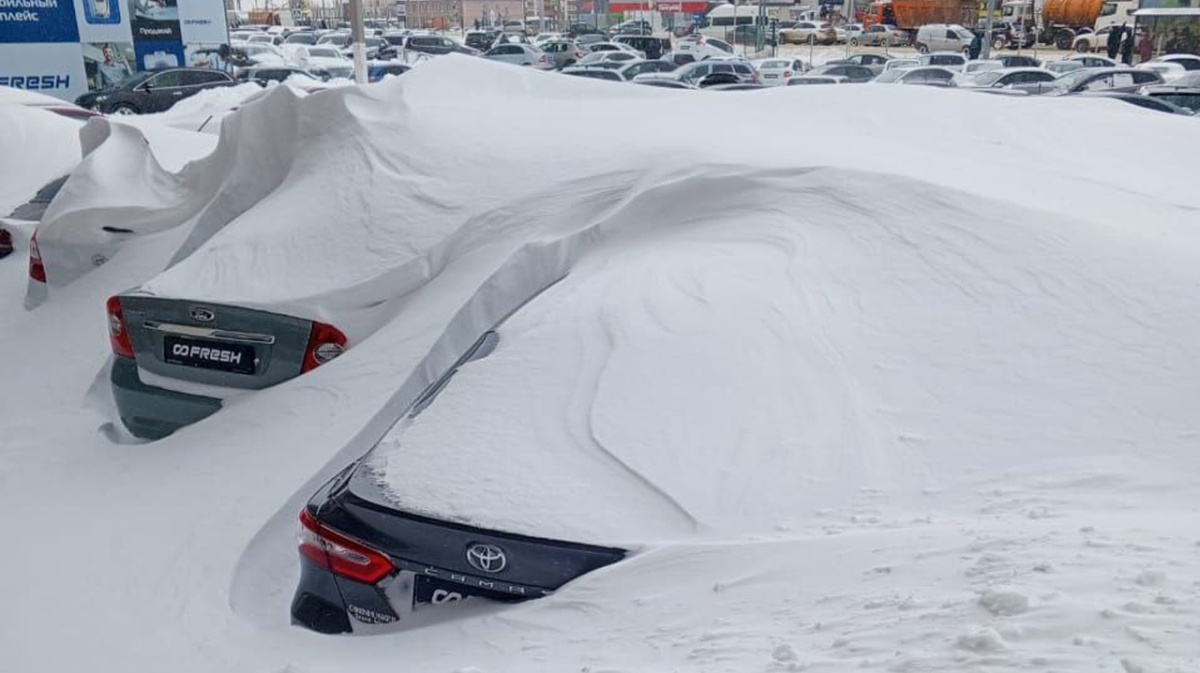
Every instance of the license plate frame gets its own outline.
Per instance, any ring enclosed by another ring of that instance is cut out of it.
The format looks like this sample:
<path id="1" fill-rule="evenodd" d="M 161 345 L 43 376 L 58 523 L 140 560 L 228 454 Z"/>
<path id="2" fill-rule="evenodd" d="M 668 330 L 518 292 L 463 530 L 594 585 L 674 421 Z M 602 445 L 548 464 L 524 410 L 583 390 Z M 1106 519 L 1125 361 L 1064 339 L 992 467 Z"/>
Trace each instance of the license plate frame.
<path id="1" fill-rule="evenodd" d="M 247 375 L 253 375 L 257 368 L 255 347 L 250 345 L 168 335 L 163 339 L 163 361 L 169 364 L 219 372 Z"/>

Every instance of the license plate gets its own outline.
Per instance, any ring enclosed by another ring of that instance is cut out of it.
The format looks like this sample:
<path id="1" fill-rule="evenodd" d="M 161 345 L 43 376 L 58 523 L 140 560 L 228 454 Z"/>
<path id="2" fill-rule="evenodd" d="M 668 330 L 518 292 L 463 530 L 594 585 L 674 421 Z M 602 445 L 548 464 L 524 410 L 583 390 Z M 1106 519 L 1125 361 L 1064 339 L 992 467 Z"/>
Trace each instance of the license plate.
<path id="1" fill-rule="evenodd" d="M 774 79 L 778 77 L 777 75 L 771 74 L 767 74 L 766 73 L 765 78 L 770 79 Z"/>
<path id="2" fill-rule="evenodd" d="M 416 575 L 413 592 L 413 604 L 414 608 L 420 605 L 434 605 L 459 601 L 471 597 L 482 597 L 503 600 L 512 600 L 513 597 L 438 579 L 424 575 Z"/>
<path id="3" fill-rule="evenodd" d="M 255 370 L 255 352 L 252 345 L 234 344 L 198 339 L 188 339 L 166 335 L 164 339 L 164 359 L 167 363 L 191 367 L 243 374 L 253 374 Z"/>

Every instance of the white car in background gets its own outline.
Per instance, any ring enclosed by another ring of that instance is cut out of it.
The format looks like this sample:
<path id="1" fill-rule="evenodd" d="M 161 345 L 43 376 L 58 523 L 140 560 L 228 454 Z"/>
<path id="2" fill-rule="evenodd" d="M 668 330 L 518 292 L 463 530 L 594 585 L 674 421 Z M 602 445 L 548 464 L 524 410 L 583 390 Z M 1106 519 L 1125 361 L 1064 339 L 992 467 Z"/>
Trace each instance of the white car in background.
<path id="1" fill-rule="evenodd" d="M 271 44 L 257 43 L 247 43 L 240 45 L 236 45 L 256 67 L 284 67 L 290 64 L 282 49 Z"/>
<path id="2" fill-rule="evenodd" d="M 985 71 L 1002 69 L 1004 66 L 1003 62 L 996 60 L 971 60 L 964 64 L 962 68 L 963 75 L 974 75 Z"/>
<path id="3" fill-rule="evenodd" d="M 677 44 L 674 51 L 678 54 L 687 54 L 698 60 L 716 57 L 727 57 L 734 54 L 733 46 L 723 40 L 702 35 L 681 39 Z"/>
<path id="4" fill-rule="evenodd" d="M 809 69 L 801 59 L 765 59 L 757 65 L 760 76 L 760 83 L 766 86 L 784 86 L 789 79 L 801 75 Z"/>
<path id="5" fill-rule="evenodd" d="M 921 60 L 909 58 L 898 58 L 890 60 L 884 64 L 884 72 L 900 69 L 908 69 L 921 66 Z"/>
<path id="6" fill-rule="evenodd" d="M 632 53 L 624 51 L 601 51 L 588 54 L 578 61 L 575 65 L 584 66 L 604 62 L 627 62 L 645 60 L 644 58 Z"/>
<path id="7" fill-rule="evenodd" d="M 337 47 L 330 45 L 296 45 L 291 52 L 292 64 L 315 74 L 336 78 L 353 78 L 353 62 L 345 57 Z"/>
<path id="8" fill-rule="evenodd" d="M 1200 55 L 1190 54 L 1167 54 L 1151 60 L 1149 63 L 1167 62 L 1168 63 L 1176 63 L 1182 66 L 1186 71 L 1200 71 Z"/>
<path id="9" fill-rule="evenodd" d="M 1058 76 L 1051 71 L 1040 68 L 1021 67 L 1017 68 L 997 69 L 980 72 L 970 75 L 959 75 L 955 79 L 958 86 L 968 88 L 1001 88 L 1018 84 L 1033 84 L 1053 81 Z"/>
<path id="10" fill-rule="evenodd" d="M 1174 61 L 1148 61 L 1135 66 L 1137 69 L 1150 70 L 1158 73 L 1165 82 L 1171 82 L 1185 75 L 1188 71 L 1182 63 Z"/>
<path id="11" fill-rule="evenodd" d="M 554 60 L 547 54 L 534 46 L 522 43 L 510 43 L 496 46 L 484 53 L 483 57 L 490 60 L 522 66 L 527 66 L 546 70 L 554 68 Z"/>
<path id="12" fill-rule="evenodd" d="M 1084 67 L 1093 68 L 1105 68 L 1120 67 L 1121 64 L 1114 60 L 1104 56 L 1087 54 L 1076 54 L 1064 58 L 1063 61 L 1081 63 Z"/>

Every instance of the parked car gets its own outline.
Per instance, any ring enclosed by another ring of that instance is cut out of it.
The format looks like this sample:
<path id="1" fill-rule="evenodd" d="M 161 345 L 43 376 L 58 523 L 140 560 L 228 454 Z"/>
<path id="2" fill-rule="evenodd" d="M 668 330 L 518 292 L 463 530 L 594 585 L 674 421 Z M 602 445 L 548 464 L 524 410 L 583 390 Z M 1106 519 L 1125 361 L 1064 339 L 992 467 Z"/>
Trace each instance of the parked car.
<path id="1" fill-rule="evenodd" d="M 7 219 L 35 223 L 40 222 L 45 212 L 66 181 L 69 176 L 63 175 L 52 180 L 40 187 L 31 199 L 25 203 L 18 206 L 9 214 Z"/>
<path id="2" fill-rule="evenodd" d="M 881 54 L 867 53 L 853 55 L 847 58 L 827 61 L 825 65 L 855 65 L 869 68 L 876 74 L 883 72 L 886 63 L 891 60 L 889 56 Z"/>
<path id="3" fill-rule="evenodd" d="M 367 64 L 367 72 L 368 82 L 379 82 L 387 75 L 397 76 L 402 75 L 412 69 L 412 66 L 404 63 L 385 61 L 374 61 Z"/>
<path id="4" fill-rule="evenodd" d="M 665 54 L 671 51 L 671 38 L 648 35 L 619 35 L 613 38 L 614 43 L 627 45 L 634 50 L 642 53 L 646 59 L 659 59 Z"/>
<path id="5" fill-rule="evenodd" d="M 1099 98 L 1106 98 L 1130 104 L 1153 111 L 1192 117 L 1195 113 L 1195 110 L 1174 103 L 1163 98 L 1125 92 L 1107 91 L 1090 91 L 1074 94 L 1080 97 Z"/>
<path id="6" fill-rule="evenodd" d="M 1033 57 L 1025 55 L 995 55 L 992 59 L 1001 62 L 1003 68 L 1039 68 L 1043 67 L 1043 61 Z"/>
<path id="7" fill-rule="evenodd" d="M 970 88 L 981 88 L 985 87 L 1000 88 L 1020 84 L 1026 84 L 1047 82 L 1054 81 L 1057 77 L 1053 72 L 1038 68 L 1005 68 L 981 72 L 970 76 L 964 76 L 957 79 L 958 86 Z"/>
<path id="8" fill-rule="evenodd" d="M 1139 70 L 1131 68 L 1110 68 L 1094 69 L 1090 68 L 1064 74 L 1049 82 L 1012 85 L 1033 95 L 1064 95 L 1089 91 L 1115 91 L 1135 93 L 1140 87 L 1161 84 L 1162 80 L 1158 74 L 1149 70 Z"/>
<path id="9" fill-rule="evenodd" d="M 624 51 L 598 51 L 586 55 L 578 61 L 578 65 L 587 65 L 605 62 L 617 62 L 624 63 L 643 60 L 644 59 L 635 54 Z"/>
<path id="10" fill-rule="evenodd" d="M 620 73 L 613 69 L 574 66 L 561 70 L 562 74 L 587 78 L 618 82 L 624 82 L 625 78 Z"/>
<path id="11" fill-rule="evenodd" d="M 406 38 L 401 48 L 405 50 L 433 55 L 443 55 L 454 53 L 476 56 L 480 54 L 477 50 L 463 45 L 447 37 L 434 35 L 413 35 Z"/>
<path id="12" fill-rule="evenodd" d="M 963 52 L 967 50 L 974 39 L 974 34 L 962 26 L 955 24 L 928 24 L 920 27 L 914 39 L 916 49 L 923 54 L 939 51 Z"/>
<path id="13" fill-rule="evenodd" d="M 678 54 L 686 54 L 692 56 L 697 60 L 703 60 L 707 58 L 714 58 L 727 57 L 734 54 L 733 46 L 726 41 L 705 36 L 701 34 L 682 39 L 678 42 L 674 51 Z"/>
<path id="14" fill-rule="evenodd" d="M 1078 70 L 1084 69 L 1086 66 L 1082 63 L 1078 61 L 1064 60 L 1048 62 L 1043 67 L 1059 76 L 1060 75 Z"/>
<path id="15" fill-rule="evenodd" d="M 832 24 L 824 21 L 798 21 L 794 27 L 780 30 L 778 32 L 780 42 L 784 44 L 817 44 L 828 45 L 837 43 L 837 33 Z"/>
<path id="16" fill-rule="evenodd" d="M 1138 69 L 1151 70 L 1159 74 L 1165 82 L 1169 82 L 1184 76 L 1188 72 L 1180 62 L 1170 61 L 1148 61 L 1134 66 Z"/>
<path id="17" fill-rule="evenodd" d="M 834 27 L 837 34 L 838 43 L 843 44 L 859 44 L 864 30 L 863 25 L 856 23 L 851 23 Z"/>
<path id="18" fill-rule="evenodd" d="M 922 66 L 938 66 L 947 67 L 953 69 L 961 70 L 968 60 L 964 54 L 957 52 L 936 52 L 930 53 L 926 52 L 921 55 L 918 60 Z"/>
<path id="19" fill-rule="evenodd" d="M 637 79 L 656 77 L 675 79 L 691 85 L 698 85 L 701 80 L 712 74 L 721 73 L 736 76 L 739 82 L 748 83 L 758 83 L 758 73 L 748 62 L 730 59 L 722 60 L 710 59 L 684 65 L 669 73 L 639 75 Z"/>
<path id="20" fill-rule="evenodd" d="M 294 32 L 285 37 L 283 41 L 284 44 L 293 44 L 316 45 L 319 37 L 313 32 L 309 31 L 304 32 Z"/>
<path id="21" fill-rule="evenodd" d="M 1143 95 L 1191 110 L 1195 113 L 1200 114 L 1200 81 L 1195 85 L 1188 87 L 1175 86 L 1179 80 L 1171 85 L 1145 87 L 1140 91 Z"/>
<path id="22" fill-rule="evenodd" d="M 531 45 L 515 43 L 496 46 L 484 53 L 484 58 L 509 64 L 534 67 L 540 69 L 546 70 L 555 68 L 554 61 L 544 52 Z"/>
<path id="23" fill-rule="evenodd" d="M 785 85 L 788 79 L 808 71 L 807 65 L 801 59 L 767 59 L 759 64 L 758 69 L 761 83 L 768 86 L 778 86 Z"/>
<path id="24" fill-rule="evenodd" d="M 561 69 L 574 64 L 582 59 L 586 54 L 572 41 L 565 39 L 552 39 L 544 42 L 538 47 L 551 58 L 555 67 Z"/>
<path id="25" fill-rule="evenodd" d="M 192 68 L 169 68 L 169 69 L 136 73 L 114 86 L 80 95 L 76 100 L 76 104 L 84 108 L 97 110 L 105 114 L 139 114 L 161 112 L 169 109 L 178 101 L 208 89 L 231 86 L 237 82 L 228 74 L 219 70 Z"/>
<path id="26" fill-rule="evenodd" d="M 601 52 L 622 52 L 634 55 L 639 58 L 646 58 L 645 54 L 641 51 L 627 44 L 616 42 L 597 42 L 581 47 L 590 54 Z"/>
<path id="27" fill-rule="evenodd" d="M 394 58 L 396 54 L 396 48 L 381 37 L 372 36 L 364 37 L 364 51 L 366 59 L 371 60 Z M 352 41 L 342 48 L 342 54 L 348 58 L 353 58 L 354 48 L 354 43 Z"/>
<path id="28" fill-rule="evenodd" d="M 253 44 L 268 44 L 277 46 L 283 43 L 283 37 L 277 34 L 275 35 L 264 33 L 255 33 L 247 38 L 246 42 Z"/>
<path id="29" fill-rule="evenodd" d="M 754 83 L 728 82 L 711 83 L 707 84 L 701 82 L 701 88 L 708 91 L 745 91 L 760 90 L 766 88 L 762 84 Z M 720 77 L 722 75 L 713 75 L 709 78 Z"/>
<path id="30" fill-rule="evenodd" d="M 998 60 L 990 59 L 988 60 L 969 60 L 963 65 L 961 71 L 963 75 L 974 75 L 985 71 L 1001 69 L 1005 67 L 1003 63 Z"/>
<path id="31" fill-rule="evenodd" d="M 231 47 L 228 60 L 234 65 L 243 67 L 258 66 L 286 66 L 287 60 L 283 48 L 268 44 L 254 44 L 248 43 L 239 46 Z"/>
<path id="32" fill-rule="evenodd" d="M 911 84 L 932 86 L 949 87 L 955 86 L 954 78 L 957 73 L 949 68 L 937 66 L 922 66 L 912 68 L 888 70 L 883 73 L 873 80 L 873 83 L 886 84 Z"/>
<path id="33" fill-rule="evenodd" d="M 292 60 L 294 64 L 324 79 L 337 78 L 353 79 L 353 62 L 345 56 L 339 48 L 330 44 L 319 44 L 315 46 L 296 45 L 292 53 Z"/>
<path id="34" fill-rule="evenodd" d="M 639 60 L 624 62 L 619 68 L 615 69 L 625 80 L 633 80 L 636 76 L 644 74 L 659 74 L 668 73 L 673 71 L 678 67 L 673 63 L 668 61 L 647 59 L 649 60 Z"/>
<path id="35" fill-rule="evenodd" d="M 907 32 L 894 25 L 888 24 L 875 24 L 863 30 L 860 37 L 850 37 L 851 46 L 859 46 L 859 44 L 866 46 L 901 46 L 910 44 L 911 36 Z"/>
<path id="36" fill-rule="evenodd" d="M 317 41 L 316 45 L 325 45 L 337 47 L 339 49 L 347 47 L 350 43 L 352 38 L 350 32 L 332 32 L 321 36 Z"/>
<path id="37" fill-rule="evenodd" d="M 838 76 L 822 75 L 804 75 L 790 78 L 787 82 L 787 86 L 811 85 L 830 84 L 842 84 L 850 82 L 847 78 Z"/>
<path id="38" fill-rule="evenodd" d="M 850 83 L 860 83 L 869 82 L 877 76 L 877 73 L 871 68 L 864 66 L 848 64 L 843 64 L 839 65 L 827 65 L 813 69 L 809 74 L 842 77 L 846 78 Z"/>
<path id="39" fill-rule="evenodd" d="M 917 67 L 921 65 L 919 59 L 905 58 L 893 58 L 884 65 L 884 72 L 900 69 L 905 69 Z"/>
<path id="40" fill-rule="evenodd" d="M 1186 71 L 1200 71 L 1200 55 L 1192 54 L 1167 54 L 1153 59 L 1149 62 L 1156 62 L 1179 63 Z"/>
<path id="41" fill-rule="evenodd" d="M 217 412 L 223 404 L 220 395 L 269 387 L 303 374 L 339 356 L 347 346 L 346 336 L 335 326 L 257 309 L 208 303 L 198 299 L 149 296 L 134 290 L 111 297 L 107 302 L 110 344 L 114 355 L 110 371 L 110 381 L 120 420 L 135 437 L 155 440 Z M 186 392 L 179 388 L 202 389 L 208 393 Z"/>
<path id="42" fill-rule="evenodd" d="M 1081 63 L 1084 67 L 1093 68 L 1108 68 L 1121 67 L 1121 63 L 1103 56 L 1086 54 L 1076 54 L 1064 58 L 1063 61 Z"/>
<path id="43" fill-rule="evenodd" d="M 280 83 L 295 77 L 297 82 L 310 82 L 314 89 L 319 88 L 325 88 L 320 79 L 307 71 L 297 67 L 283 66 L 281 67 L 259 67 L 242 69 L 238 73 L 237 79 L 242 82 L 254 82 L 264 87 L 273 82 Z"/>
<path id="44" fill-rule="evenodd" d="M 480 31 L 468 31 L 464 38 L 464 42 L 465 46 L 481 51 L 485 51 L 491 48 L 497 36 L 491 32 L 479 30 Z"/>
<path id="45" fill-rule="evenodd" d="M 695 89 L 696 87 L 681 81 L 671 79 L 657 78 L 652 78 L 648 79 L 635 79 L 634 82 L 636 84 L 660 88 L 679 89 L 686 90 Z"/>

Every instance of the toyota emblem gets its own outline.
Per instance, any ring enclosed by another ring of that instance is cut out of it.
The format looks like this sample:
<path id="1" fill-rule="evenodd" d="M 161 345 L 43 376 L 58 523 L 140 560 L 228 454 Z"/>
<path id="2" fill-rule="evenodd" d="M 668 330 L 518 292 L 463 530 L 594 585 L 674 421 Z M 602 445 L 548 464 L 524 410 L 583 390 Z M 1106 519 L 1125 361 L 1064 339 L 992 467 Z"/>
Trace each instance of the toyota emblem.
<path id="1" fill-rule="evenodd" d="M 467 562 L 474 568 L 485 573 L 497 573 L 503 570 L 507 564 L 507 558 L 505 552 L 498 546 L 489 544 L 478 543 L 468 546 L 466 553 Z"/>
<path id="2" fill-rule="evenodd" d="M 192 319 L 201 322 L 212 322 L 215 318 L 215 313 L 209 309 L 201 307 L 194 307 L 190 309 L 190 315 Z"/>

